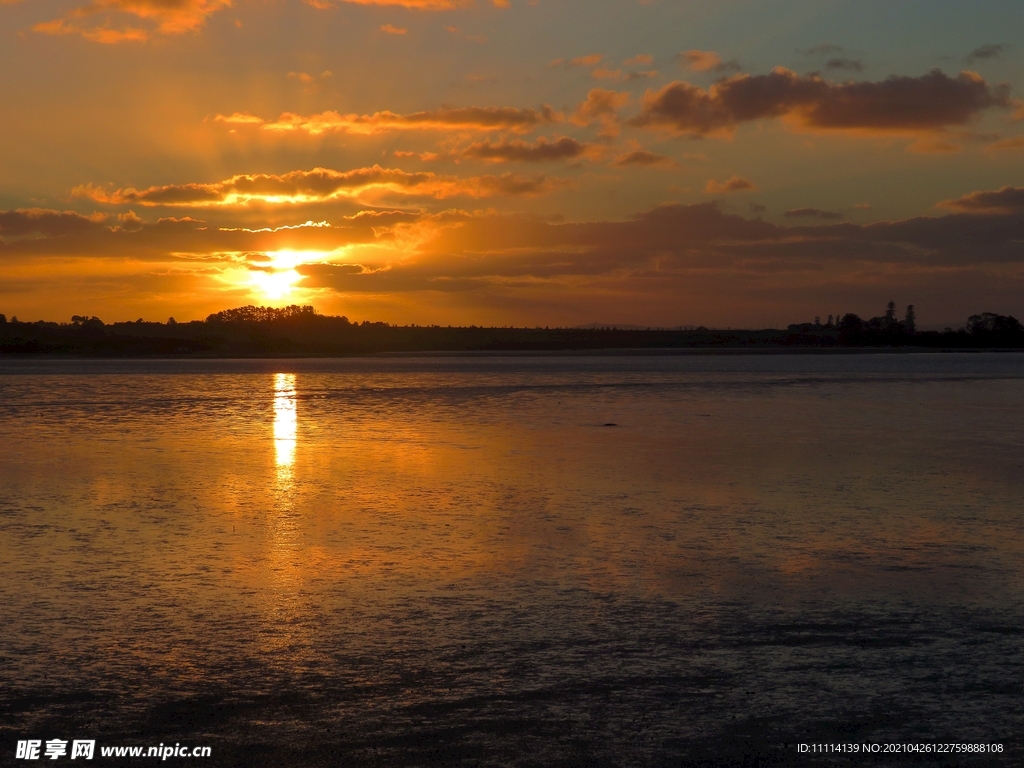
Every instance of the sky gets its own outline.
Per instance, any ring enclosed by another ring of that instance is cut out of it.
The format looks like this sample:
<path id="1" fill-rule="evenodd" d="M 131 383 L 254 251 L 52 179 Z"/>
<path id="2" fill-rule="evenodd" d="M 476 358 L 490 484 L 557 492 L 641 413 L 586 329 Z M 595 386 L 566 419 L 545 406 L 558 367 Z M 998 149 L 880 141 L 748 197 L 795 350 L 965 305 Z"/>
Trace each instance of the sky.
<path id="1" fill-rule="evenodd" d="M 1024 317 L 1024 100 L 1024 3 L 987 0 L 700 0 L 0 0 L 0 312 L 22 319 L 68 321 L 73 313 L 105 320 L 193 320 L 233 306 L 311 304 L 323 313 L 394 323 L 539 326 L 597 323 L 773 327 L 841 314 L 881 315 L 888 300 L 914 305 L 920 327 L 961 326 L 969 314 L 991 311 Z"/>

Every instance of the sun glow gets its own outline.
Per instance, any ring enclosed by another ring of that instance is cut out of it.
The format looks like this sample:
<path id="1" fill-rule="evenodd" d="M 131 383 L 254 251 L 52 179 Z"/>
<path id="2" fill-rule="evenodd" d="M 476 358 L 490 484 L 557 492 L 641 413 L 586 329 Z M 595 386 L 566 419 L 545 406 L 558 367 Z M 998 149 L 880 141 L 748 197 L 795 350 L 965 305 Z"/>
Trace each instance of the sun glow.
<path id="1" fill-rule="evenodd" d="M 278 300 L 290 295 L 295 288 L 296 283 L 303 277 L 294 269 L 289 269 L 284 271 L 267 271 L 259 270 L 250 272 L 250 281 L 263 295 L 272 300 Z"/>
<path id="2" fill-rule="evenodd" d="M 303 264 L 324 262 L 330 254 L 322 251 L 308 251 L 284 249 L 266 253 L 269 262 L 250 268 L 249 281 L 262 295 L 271 300 L 279 300 L 288 297 L 296 290 L 296 285 L 303 278 L 296 268 Z"/>
<path id="3" fill-rule="evenodd" d="M 327 252 L 316 250 L 304 250 L 282 249 L 281 250 L 265 253 L 269 260 L 269 266 L 278 270 L 284 270 L 293 269 L 302 263 L 319 263 L 325 261 L 329 255 Z"/>

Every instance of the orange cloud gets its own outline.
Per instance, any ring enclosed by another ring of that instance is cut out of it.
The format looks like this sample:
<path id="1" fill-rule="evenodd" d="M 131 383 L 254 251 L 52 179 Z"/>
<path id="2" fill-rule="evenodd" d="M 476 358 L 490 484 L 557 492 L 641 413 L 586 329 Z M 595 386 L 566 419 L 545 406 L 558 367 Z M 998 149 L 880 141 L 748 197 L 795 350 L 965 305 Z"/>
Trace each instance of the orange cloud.
<path id="1" fill-rule="evenodd" d="M 649 65 L 653 64 L 654 60 L 653 56 L 643 54 L 624 60 L 623 62 L 623 66 L 630 66 Z"/>
<path id="2" fill-rule="evenodd" d="M 725 62 L 721 58 L 717 52 L 692 49 L 681 53 L 675 57 L 684 68 L 697 72 L 709 72 L 721 73 L 727 71 L 738 71 L 742 68 L 735 59 Z"/>
<path id="3" fill-rule="evenodd" d="M 596 79 L 603 80 L 608 80 L 613 82 L 630 81 L 647 78 L 651 78 L 655 77 L 659 74 L 656 70 L 640 71 L 625 73 L 620 69 L 611 70 L 606 68 L 599 68 L 591 71 L 591 76 Z"/>
<path id="4" fill-rule="evenodd" d="M 145 189 L 125 188 L 111 192 L 89 185 L 74 188 L 73 195 L 106 204 L 130 204 L 171 207 L 244 206 L 254 203 L 275 204 L 301 204 L 329 202 L 334 200 L 359 198 L 369 193 L 391 193 L 412 196 L 423 196 L 441 199 L 455 196 L 486 197 L 498 195 L 532 196 L 545 193 L 562 185 L 562 181 L 540 177 L 524 177 L 512 174 L 463 178 L 437 175 L 431 172 L 411 173 L 397 169 L 389 169 L 376 166 L 343 172 L 323 168 L 279 174 L 237 175 L 221 182 L 177 184 L 151 187 Z"/>
<path id="5" fill-rule="evenodd" d="M 231 6 L 233 0 L 94 0 L 88 4 L 74 9 L 61 18 L 35 25 L 32 29 L 39 33 L 53 35 L 77 34 L 91 41 L 109 44 L 130 41 L 145 41 L 154 34 L 169 35 L 196 31 L 204 25 L 207 17 L 218 11 Z M 110 14 L 121 15 L 153 23 L 153 27 L 110 26 Z M 108 16 L 102 25 L 89 24 L 88 20 L 100 14 Z"/>
<path id="6" fill-rule="evenodd" d="M 431 162 L 441 159 L 442 155 L 438 153 L 428 152 L 420 153 L 409 151 L 397 150 L 393 152 L 394 157 L 405 158 L 416 158 L 426 162 Z"/>
<path id="7" fill-rule="evenodd" d="M 335 2 L 344 2 L 365 5 L 390 6 L 398 6 L 417 10 L 440 11 L 457 9 L 472 5 L 472 0 L 335 0 Z M 334 3 L 329 0 L 304 0 L 309 4 L 319 8 L 326 8 L 335 7 Z"/>
<path id="8" fill-rule="evenodd" d="M 892 76 L 883 81 L 834 83 L 817 76 L 802 76 L 779 66 L 767 75 L 738 75 L 704 89 L 678 80 L 655 92 L 649 90 L 643 99 L 640 114 L 629 123 L 636 126 L 666 129 L 676 133 L 698 136 L 732 131 L 740 123 L 761 119 L 785 117 L 801 128 L 815 130 L 835 130 L 865 133 L 910 135 L 933 132 L 952 125 L 963 125 L 988 108 L 1009 106 L 1007 85 L 991 86 L 977 73 L 963 72 L 953 79 L 936 69 L 920 77 Z"/>
<path id="9" fill-rule="evenodd" d="M 758 188 L 748 179 L 733 175 L 727 180 L 722 182 L 712 179 L 707 182 L 704 191 L 709 194 L 718 194 L 742 191 L 754 191 Z"/>
<path id="10" fill-rule="evenodd" d="M 247 125 L 262 125 L 265 121 L 259 117 L 247 112 L 236 112 L 227 116 L 218 114 L 213 120 L 230 124 Z"/>
<path id="11" fill-rule="evenodd" d="M 1019 137 L 1015 137 L 998 141 L 986 146 L 986 150 L 997 151 L 1024 149 L 1024 136 Z"/>
<path id="12" fill-rule="evenodd" d="M 397 27 L 391 24 L 386 24 L 379 27 L 379 30 L 387 34 L 398 35 L 403 35 L 407 34 L 408 30 L 404 28 Z"/>
<path id="13" fill-rule="evenodd" d="M 335 2 L 341 2 L 364 5 L 381 6 L 397 6 L 415 10 L 434 11 L 443 11 L 469 7 L 473 5 L 473 0 L 304 0 L 308 4 L 319 9 L 325 9 L 335 7 Z M 496 8 L 507 8 L 509 4 L 508 0 L 490 0 Z"/>
<path id="14" fill-rule="evenodd" d="M 462 130 L 485 131 L 507 130 L 520 133 L 527 132 L 542 124 L 559 122 L 565 118 L 545 104 L 541 109 L 527 109 L 490 107 L 445 108 L 408 114 L 400 114 L 389 111 L 378 112 L 371 115 L 344 114 L 332 111 L 306 116 L 285 112 L 275 121 L 269 122 L 248 113 L 235 113 L 229 116 L 217 115 L 215 121 L 231 124 L 259 126 L 262 130 L 277 133 L 301 132 L 316 135 L 332 132 L 341 132 L 355 134 L 373 134 L 396 130 Z"/>
<path id="15" fill-rule="evenodd" d="M 680 54 L 680 58 L 685 62 L 689 69 L 699 72 L 707 71 L 716 68 L 722 64 L 722 58 L 715 52 L 692 49 Z"/>
<path id="16" fill-rule="evenodd" d="M 629 102 L 630 96 L 629 92 L 619 92 L 598 88 L 594 88 L 589 92 L 586 100 L 579 104 L 572 117 L 573 122 L 579 125 L 588 126 L 596 122 L 600 125 L 599 136 L 616 136 L 619 132 L 619 125 L 618 110 Z"/>

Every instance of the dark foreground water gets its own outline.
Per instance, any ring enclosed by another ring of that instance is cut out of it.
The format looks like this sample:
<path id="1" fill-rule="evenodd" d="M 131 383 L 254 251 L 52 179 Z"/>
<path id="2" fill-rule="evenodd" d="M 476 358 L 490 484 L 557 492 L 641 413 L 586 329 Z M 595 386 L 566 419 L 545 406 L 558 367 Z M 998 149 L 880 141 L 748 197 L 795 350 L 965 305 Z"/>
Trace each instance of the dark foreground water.
<path id="1" fill-rule="evenodd" d="M 100 745 L 208 744 L 208 760 L 168 758 L 167 764 L 260 766 L 435 765 L 1023 765 L 1024 742 L 1024 354 L 923 355 L 408 358 L 329 361 L 1 361 L 0 391 L 0 764 L 14 763 L 17 739 L 96 739 L 95 765 L 119 763 L 99 755 Z M 801 755 L 798 743 L 1001 743 L 1000 754 Z"/>

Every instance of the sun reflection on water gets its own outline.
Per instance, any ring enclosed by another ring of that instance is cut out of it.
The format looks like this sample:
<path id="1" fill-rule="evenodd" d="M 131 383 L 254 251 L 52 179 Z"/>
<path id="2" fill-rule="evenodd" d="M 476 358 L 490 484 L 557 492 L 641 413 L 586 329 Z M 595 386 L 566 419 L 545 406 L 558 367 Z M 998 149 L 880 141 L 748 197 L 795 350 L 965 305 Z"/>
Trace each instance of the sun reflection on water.
<path id="1" fill-rule="evenodd" d="M 297 417 L 295 387 L 296 375 L 280 373 L 274 376 L 274 418 L 273 429 L 275 448 L 275 456 L 279 480 L 283 471 L 290 477 L 291 470 L 295 457 L 297 426 Z"/>
<path id="2" fill-rule="evenodd" d="M 278 373 L 273 376 L 274 404 L 273 435 L 274 439 L 275 473 L 270 513 L 267 518 L 268 545 L 263 567 L 268 578 L 268 589 L 259 596 L 265 621 L 259 627 L 260 641 L 264 653 L 272 655 L 288 653 L 289 659 L 311 644 L 308 627 L 303 627 L 301 617 L 308 613 L 309 607 L 300 594 L 303 581 L 301 527 L 303 517 L 296 501 L 295 466 L 298 422 L 295 374 Z"/>

